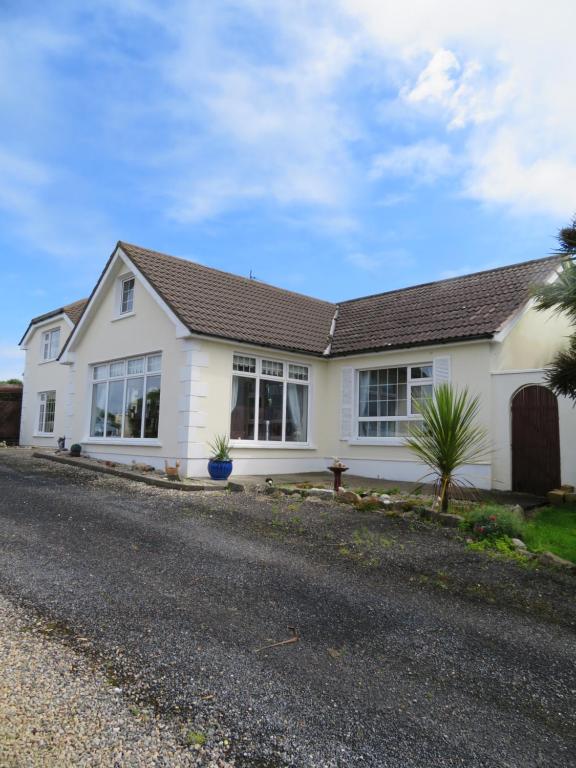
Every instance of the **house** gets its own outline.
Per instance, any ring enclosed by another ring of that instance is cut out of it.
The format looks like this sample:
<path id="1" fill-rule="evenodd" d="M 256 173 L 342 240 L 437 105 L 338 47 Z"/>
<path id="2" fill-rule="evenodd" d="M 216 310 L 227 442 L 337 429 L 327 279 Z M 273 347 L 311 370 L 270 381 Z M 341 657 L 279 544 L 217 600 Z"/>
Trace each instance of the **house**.
<path id="1" fill-rule="evenodd" d="M 119 241 L 90 297 L 33 319 L 20 343 L 26 353 L 21 444 L 54 447 L 59 436 L 80 444 L 89 456 L 120 462 L 145 461 L 159 468 L 178 459 L 186 476 L 206 476 L 210 441 L 223 432 L 231 437 L 236 475 L 320 471 L 337 455 L 358 475 L 418 481 L 426 472 L 403 443 L 409 424 L 418 418 L 417 404 L 440 383 L 450 381 L 481 396 L 480 419 L 489 432 L 493 451 L 484 461 L 465 467 L 464 476 L 478 487 L 541 491 L 576 478 L 576 416 L 569 401 L 558 399 L 543 386 L 543 369 L 565 341 L 570 326 L 564 317 L 535 311 L 529 296 L 532 285 L 554 279 L 562 267 L 556 256 L 333 304 Z"/>

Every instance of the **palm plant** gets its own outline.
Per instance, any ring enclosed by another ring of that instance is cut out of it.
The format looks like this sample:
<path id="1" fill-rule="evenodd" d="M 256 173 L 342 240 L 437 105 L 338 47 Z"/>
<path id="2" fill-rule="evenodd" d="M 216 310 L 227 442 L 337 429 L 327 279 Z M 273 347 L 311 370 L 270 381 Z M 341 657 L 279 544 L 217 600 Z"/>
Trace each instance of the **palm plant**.
<path id="1" fill-rule="evenodd" d="M 419 408 L 422 418 L 420 423 L 411 427 L 406 443 L 421 461 L 430 468 L 431 472 L 427 477 L 433 476 L 443 512 L 447 511 L 450 498 L 455 488 L 463 484 L 457 477 L 458 469 L 487 455 L 489 449 L 486 430 L 476 422 L 480 407 L 479 397 L 470 395 L 467 389 L 458 391 L 449 384 L 443 384 L 434 390 L 434 395 L 421 402 Z"/>
<path id="2" fill-rule="evenodd" d="M 560 245 L 556 252 L 566 257 L 563 264 L 563 268 L 554 282 L 536 287 L 533 292 L 537 310 L 552 310 L 567 315 L 572 324 L 576 327 L 576 266 L 573 260 L 576 255 L 576 217 L 572 222 L 571 226 L 561 229 L 558 238 Z M 576 332 L 571 335 L 569 345 L 567 349 L 557 353 L 546 370 L 545 377 L 548 384 L 555 394 L 566 396 L 576 402 Z"/>
<path id="3" fill-rule="evenodd" d="M 230 450 L 230 443 L 226 434 L 216 435 L 216 436 L 213 442 L 208 444 L 212 452 L 212 459 L 219 461 L 231 461 Z"/>

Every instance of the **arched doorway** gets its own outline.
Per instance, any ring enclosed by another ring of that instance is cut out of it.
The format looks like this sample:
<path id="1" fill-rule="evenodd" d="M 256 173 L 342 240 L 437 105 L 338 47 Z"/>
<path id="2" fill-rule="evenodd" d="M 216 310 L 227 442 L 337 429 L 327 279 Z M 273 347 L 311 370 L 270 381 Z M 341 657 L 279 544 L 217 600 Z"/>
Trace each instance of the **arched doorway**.
<path id="1" fill-rule="evenodd" d="M 561 481 L 558 406 L 556 397 L 546 386 L 530 385 L 522 388 L 513 395 L 511 406 L 512 420 L 512 490 L 542 495 L 559 486 Z"/>

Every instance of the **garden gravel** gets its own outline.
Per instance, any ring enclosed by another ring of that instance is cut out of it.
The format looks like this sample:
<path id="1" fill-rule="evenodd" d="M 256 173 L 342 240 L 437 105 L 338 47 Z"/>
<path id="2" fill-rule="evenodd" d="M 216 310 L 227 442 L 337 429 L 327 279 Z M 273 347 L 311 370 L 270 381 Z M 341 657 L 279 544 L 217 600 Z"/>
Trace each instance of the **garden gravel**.
<path id="1" fill-rule="evenodd" d="M 189 494 L 167 491 L 31 458 L 25 450 L 0 453 L 0 589 L 45 621 L 58 621 L 65 629 L 66 642 L 112 676 L 135 706 L 153 706 L 176 730 L 189 728 L 206 736 L 205 750 L 222 749 L 224 757 L 242 768 L 321 768 L 369 766 L 376 768 L 545 768 L 573 768 L 576 751 L 576 613 L 573 576 L 538 566 L 523 566 L 468 551 L 458 534 L 418 520 L 360 512 L 318 499 L 307 501 L 238 493 Z M 299 642 L 258 651 L 263 646 L 292 637 L 292 626 L 300 630 Z"/>
<path id="2" fill-rule="evenodd" d="M 0 596 L 0 763 L 3 768 L 63 768 L 70 766 L 113 768 L 189 768 L 196 766 L 215 768 L 231 768 L 231 764 L 222 758 L 221 749 L 206 750 L 199 745 L 192 748 L 183 744 L 187 737 L 186 731 L 179 733 L 174 723 L 167 722 L 149 707 L 137 707 L 126 700 L 121 689 L 113 685 L 99 669 L 64 643 L 56 628 L 25 613 Z"/>

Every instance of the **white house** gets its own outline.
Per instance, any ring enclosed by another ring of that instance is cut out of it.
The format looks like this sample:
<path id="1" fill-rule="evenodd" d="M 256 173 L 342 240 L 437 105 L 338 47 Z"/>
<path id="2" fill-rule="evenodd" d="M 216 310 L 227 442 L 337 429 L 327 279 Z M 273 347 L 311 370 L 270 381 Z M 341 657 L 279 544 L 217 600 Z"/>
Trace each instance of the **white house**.
<path id="1" fill-rule="evenodd" d="M 71 304 L 32 320 L 20 344 L 26 351 L 21 444 L 54 447 L 59 436 L 82 444 L 85 454 L 118 462 L 145 461 L 159 467 L 178 458 L 186 476 L 206 476 L 210 442 L 221 432 L 230 435 L 236 475 L 315 471 L 324 469 L 334 455 L 342 458 L 356 475 L 418 481 L 425 472 L 402 441 L 409 423 L 418 418 L 417 403 L 445 380 L 481 395 L 481 420 L 490 434 L 493 452 L 485 461 L 466 467 L 465 476 L 479 487 L 543 492 L 561 482 L 576 481 L 576 414 L 568 400 L 558 399 L 543 386 L 543 368 L 566 342 L 570 327 L 563 317 L 534 311 L 530 298 L 531 285 L 555 279 L 562 261 L 552 257 L 333 304 L 119 241 L 89 299 Z"/>

